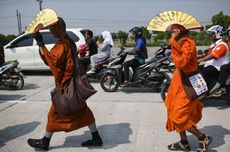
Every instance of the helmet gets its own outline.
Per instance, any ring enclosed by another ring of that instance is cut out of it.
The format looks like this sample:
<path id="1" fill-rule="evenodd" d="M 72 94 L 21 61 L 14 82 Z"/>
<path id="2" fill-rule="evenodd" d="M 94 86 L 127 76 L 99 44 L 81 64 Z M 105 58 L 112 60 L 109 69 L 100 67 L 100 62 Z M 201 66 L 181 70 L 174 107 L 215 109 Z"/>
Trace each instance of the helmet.
<path id="1" fill-rule="evenodd" d="M 223 29 L 223 27 L 219 25 L 215 25 L 213 26 L 208 29 L 207 28 L 207 32 L 211 32 L 217 34 Z"/>
<path id="2" fill-rule="evenodd" d="M 225 30 L 222 26 L 218 25 L 215 25 L 211 27 L 206 31 L 209 32 L 214 33 L 216 35 L 216 39 L 220 39 L 221 37 L 220 38 L 220 33 L 221 33 Z"/>
<path id="3" fill-rule="evenodd" d="M 230 39 L 230 29 L 226 30 L 223 30 L 220 34 L 220 36 L 228 36 Z"/>
<path id="4" fill-rule="evenodd" d="M 130 30 L 128 31 L 130 32 L 135 33 L 139 36 L 138 37 L 142 36 L 143 32 L 143 30 L 142 29 L 138 27 L 135 27 Z"/>

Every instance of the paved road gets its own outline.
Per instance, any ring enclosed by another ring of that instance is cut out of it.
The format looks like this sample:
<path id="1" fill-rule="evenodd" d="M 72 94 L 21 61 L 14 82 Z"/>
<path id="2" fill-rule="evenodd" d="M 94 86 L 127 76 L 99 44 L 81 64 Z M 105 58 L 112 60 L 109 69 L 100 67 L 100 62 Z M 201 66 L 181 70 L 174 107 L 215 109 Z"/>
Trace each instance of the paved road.
<path id="1" fill-rule="evenodd" d="M 50 151 L 57 152 L 71 152 L 75 151 L 86 152 L 100 152 L 104 151 L 115 152 L 167 152 L 167 145 L 178 140 L 177 133 L 168 133 L 165 129 L 166 111 L 159 94 L 150 89 L 144 88 L 120 88 L 117 92 L 111 93 L 107 93 L 102 90 L 97 82 L 93 82 L 93 86 L 99 91 L 95 95 L 88 100 L 88 104 L 95 115 L 98 127 L 104 141 L 104 146 L 100 148 L 90 149 L 81 147 L 80 143 L 89 138 L 90 135 L 87 127 L 68 133 L 61 132 L 54 135 L 51 141 Z M 27 145 L 26 140 L 31 137 L 39 138 L 43 136 L 48 111 L 51 103 L 50 101 L 49 92 L 54 85 L 52 76 L 46 73 L 41 74 L 37 73 L 34 75 L 27 75 L 27 79 L 25 79 L 25 85 L 24 90 L 16 91 L 0 90 L 0 152 L 30 152 L 35 151 Z M 215 138 L 210 151 L 215 152 L 230 152 L 230 106 L 223 101 L 205 101 L 206 108 L 203 113 L 203 120 L 197 125 L 201 130 Z M 195 138 L 189 134 L 189 139 L 192 150 L 195 151 L 198 145 Z"/>

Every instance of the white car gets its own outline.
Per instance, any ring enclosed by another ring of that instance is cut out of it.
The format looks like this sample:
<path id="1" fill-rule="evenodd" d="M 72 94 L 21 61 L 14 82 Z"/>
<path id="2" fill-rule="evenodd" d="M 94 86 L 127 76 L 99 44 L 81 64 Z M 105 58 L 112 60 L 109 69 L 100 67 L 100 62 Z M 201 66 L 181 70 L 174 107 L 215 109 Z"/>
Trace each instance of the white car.
<path id="1" fill-rule="evenodd" d="M 43 70 L 48 69 L 50 68 L 46 65 L 44 63 L 40 57 L 39 53 L 39 49 L 37 45 L 36 41 L 34 38 L 27 34 L 22 34 L 4 46 L 5 57 L 5 61 L 13 60 L 17 59 L 19 62 L 19 66 L 24 70 Z M 81 44 L 85 44 L 85 39 L 83 35 L 85 29 L 81 29 L 77 28 L 78 29 L 68 29 L 66 30 L 69 37 L 76 43 L 77 47 Z M 57 40 L 57 39 L 52 36 L 49 30 L 41 30 L 40 33 L 42 34 L 44 43 L 48 50 L 49 50 L 53 47 Z"/>

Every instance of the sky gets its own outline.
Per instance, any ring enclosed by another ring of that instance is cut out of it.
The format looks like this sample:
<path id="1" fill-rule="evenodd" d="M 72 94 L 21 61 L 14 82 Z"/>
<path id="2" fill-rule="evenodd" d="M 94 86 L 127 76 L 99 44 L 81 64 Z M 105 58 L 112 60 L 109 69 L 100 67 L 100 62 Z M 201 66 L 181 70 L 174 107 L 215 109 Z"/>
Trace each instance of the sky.
<path id="1" fill-rule="evenodd" d="M 212 16 L 217 14 L 221 11 L 223 11 L 225 15 L 230 15 L 230 0 L 42 0 L 42 9 L 49 8 L 54 9 L 60 17 L 64 19 L 68 28 L 85 28 L 90 29 L 97 35 L 106 30 L 113 32 L 123 31 L 128 32 L 132 27 L 137 26 L 142 26 L 146 27 L 150 20 L 158 14 L 164 11 L 171 10 L 175 10 L 182 11 L 188 13 L 192 15 L 200 21 L 202 25 L 212 24 L 211 20 Z M 6 35 L 13 34 L 17 35 L 19 34 L 17 21 L 16 10 L 20 11 L 21 16 L 21 20 L 23 31 L 27 25 L 28 26 L 39 11 L 39 3 L 35 0 L 0 0 L 0 33 Z"/>

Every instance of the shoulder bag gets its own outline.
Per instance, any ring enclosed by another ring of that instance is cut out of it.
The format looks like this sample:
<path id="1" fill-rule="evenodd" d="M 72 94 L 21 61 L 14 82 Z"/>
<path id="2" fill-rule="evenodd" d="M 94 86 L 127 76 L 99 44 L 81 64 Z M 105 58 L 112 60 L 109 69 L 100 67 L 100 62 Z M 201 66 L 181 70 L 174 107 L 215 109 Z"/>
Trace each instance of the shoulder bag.
<path id="1" fill-rule="evenodd" d="M 82 63 L 78 61 L 76 50 L 72 47 L 71 48 L 72 55 L 74 62 L 74 70 L 73 75 L 69 83 L 65 85 L 63 89 L 62 90 L 58 89 L 55 92 L 51 97 L 51 99 L 56 110 L 59 116 L 63 117 L 65 116 L 69 116 L 75 114 L 79 111 L 80 111 L 85 107 L 86 103 L 85 101 L 91 96 L 97 92 L 90 83 L 84 71 L 84 67 L 80 65 Z"/>
<path id="2" fill-rule="evenodd" d="M 184 89 L 189 99 L 192 100 L 197 98 L 207 93 L 208 92 L 208 88 L 206 83 L 202 75 L 199 71 L 200 70 L 187 74 L 186 74 L 181 70 L 183 69 L 178 69 L 181 77 Z"/>

